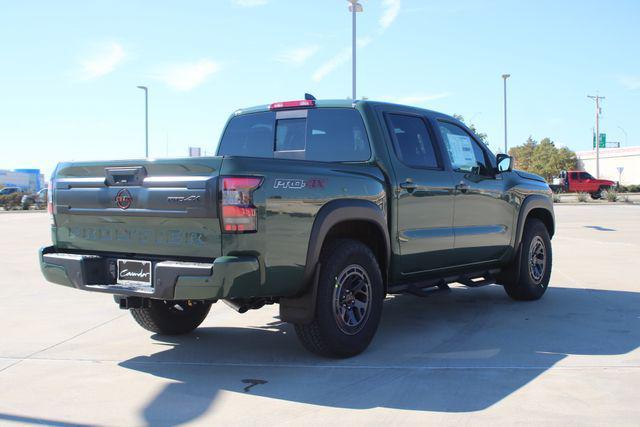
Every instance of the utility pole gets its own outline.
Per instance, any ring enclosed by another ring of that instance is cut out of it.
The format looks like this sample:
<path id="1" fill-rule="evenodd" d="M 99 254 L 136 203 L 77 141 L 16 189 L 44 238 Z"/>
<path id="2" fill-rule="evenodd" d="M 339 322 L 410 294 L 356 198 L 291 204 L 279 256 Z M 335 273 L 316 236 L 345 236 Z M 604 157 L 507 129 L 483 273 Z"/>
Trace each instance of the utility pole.
<path id="1" fill-rule="evenodd" d="M 137 88 L 144 90 L 145 96 L 145 158 L 149 157 L 148 133 L 148 88 L 145 86 L 137 86 Z"/>
<path id="2" fill-rule="evenodd" d="M 594 96 L 588 95 L 588 99 L 589 98 L 594 100 L 596 104 L 596 125 L 595 134 L 596 156 L 596 178 L 600 179 L 599 170 L 599 164 L 600 158 L 599 149 L 600 144 L 599 121 L 599 117 L 601 113 L 600 101 L 606 98 L 598 95 Z"/>
<path id="3" fill-rule="evenodd" d="M 510 76 L 510 74 L 503 74 L 502 77 L 504 81 L 504 154 L 508 154 L 507 133 L 507 80 Z"/>
<path id="4" fill-rule="evenodd" d="M 356 35 L 356 13 L 364 11 L 362 5 L 356 0 L 347 0 L 350 2 L 349 9 L 352 15 L 352 99 L 355 100 L 356 98 L 356 50 L 357 46 Z"/>

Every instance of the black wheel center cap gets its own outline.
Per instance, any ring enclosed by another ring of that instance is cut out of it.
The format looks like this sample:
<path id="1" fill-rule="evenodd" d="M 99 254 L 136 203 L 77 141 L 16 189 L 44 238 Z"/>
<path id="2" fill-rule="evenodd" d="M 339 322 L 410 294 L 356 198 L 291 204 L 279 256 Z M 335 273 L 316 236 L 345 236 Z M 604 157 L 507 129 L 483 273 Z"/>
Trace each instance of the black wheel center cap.
<path id="1" fill-rule="evenodd" d="M 349 293 L 346 294 L 345 297 L 344 301 L 346 305 L 350 307 L 351 306 L 354 304 L 355 300 L 355 298 L 353 294 L 349 292 Z"/>

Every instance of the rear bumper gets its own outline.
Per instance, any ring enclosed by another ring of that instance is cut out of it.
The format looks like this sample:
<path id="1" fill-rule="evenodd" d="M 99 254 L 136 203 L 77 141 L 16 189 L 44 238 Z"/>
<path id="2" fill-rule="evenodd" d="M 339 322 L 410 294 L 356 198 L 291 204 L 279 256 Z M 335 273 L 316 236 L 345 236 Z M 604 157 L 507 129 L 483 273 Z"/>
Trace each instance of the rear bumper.
<path id="1" fill-rule="evenodd" d="M 153 286 L 130 286 L 116 283 L 114 265 L 116 258 L 99 255 L 58 252 L 55 247 L 43 247 L 39 252 L 41 270 L 46 280 L 50 282 L 83 290 L 127 296 L 136 296 L 148 298 L 168 300 L 195 300 L 251 297 L 260 293 L 261 281 L 260 266 L 257 258 L 249 256 L 228 256 L 216 258 L 212 263 L 202 263 L 171 261 L 153 261 Z"/>

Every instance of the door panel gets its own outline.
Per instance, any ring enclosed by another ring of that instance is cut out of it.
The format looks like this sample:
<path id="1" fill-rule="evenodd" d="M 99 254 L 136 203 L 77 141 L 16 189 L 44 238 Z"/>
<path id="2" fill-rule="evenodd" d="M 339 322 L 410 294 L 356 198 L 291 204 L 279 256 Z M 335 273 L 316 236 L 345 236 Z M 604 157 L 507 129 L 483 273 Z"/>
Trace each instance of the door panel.
<path id="1" fill-rule="evenodd" d="M 392 140 L 393 152 L 391 157 L 397 181 L 394 191 L 397 202 L 397 232 L 400 251 L 400 270 L 403 275 L 413 275 L 444 267 L 449 264 L 454 241 L 453 232 L 453 213 L 454 191 L 451 172 L 443 168 L 442 156 L 433 136 L 433 132 L 424 118 L 417 115 L 401 114 L 394 113 L 385 116 Z"/>
<path id="2" fill-rule="evenodd" d="M 497 260 L 509 249 L 515 215 L 515 206 L 510 202 L 505 182 L 500 175 L 495 175 L 494 165 L 491 159 L 492 154 L 465 129 L 457 124 L 439 121 L 438 125 L 452 168 L 456 191 L 455 195 L 453 229 L 454 233 L 455 263 L 461 265 Z"/>
<path id="3" fill-rule="evenodd" d="M 397 188 L 398 200 L 398 236 L 401 252 L 401 270 L 403 274 L 422 272 L 447 266 L 450 262 L 451 252 L 454 246 L 454 238 L 452 226 L 453 218 L 453 184 L 450 173 L 446 171 L 409 170 L 409 168 L 400 168 L 403 183 L 411 179 L 416 188 L 411 191 L 401 188 Z"/>
<path id="4" fill-rule="evenodd" d="M 495 260 L 500 258 L 510 246 L 515 213 L 515 207 L 510 201 L 505 189 L 505 181 L 500 178 L 487 178 L 469 174 L 454 172 L 455 182 L 459 185 L 455 197 L 454 228 L 456 259 L 458 265 Z"/>

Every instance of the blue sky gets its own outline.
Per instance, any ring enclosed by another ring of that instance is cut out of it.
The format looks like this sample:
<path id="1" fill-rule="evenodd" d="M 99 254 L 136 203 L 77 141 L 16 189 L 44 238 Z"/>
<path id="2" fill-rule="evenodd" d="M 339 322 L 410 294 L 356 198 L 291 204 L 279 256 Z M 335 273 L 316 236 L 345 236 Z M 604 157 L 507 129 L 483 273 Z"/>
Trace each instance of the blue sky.
<path id="1" fill-rule="evenodd" d="M 137 85 L 146 84 L 150 90 L 150 156 L 185 156 L 189 146 L 200 146 L 212 154 L 227 116 L 237 108 L 300 97 L 307 91 L 321 98 L 345 98 L 351 94 L 350 51 L 351 23 L 346 1 L 232 0 L 184 1 L 6 2 L 0 15 L 0 73 L 0 168 L 40 167 L 48 174 L 58 161 L 141 157 L 144 153 L 144 97 Z M 594 119 L 594 106 L 587 94 L 604 94 L 602 129 L 613 140 L 640 146 L 640 1 L 487 1 L 361 0 L 365 12 L 358 15 L 359 53 L 358 96 L 408 103 L 452 114 L 461 114 L 487 134 L 493 151 L 503 144 L 502 73 L 509 72 L 509 144 L 522 144 L 530 134 L 537 139 L 548 137 L 575 150 L 589 150 Z"/>

